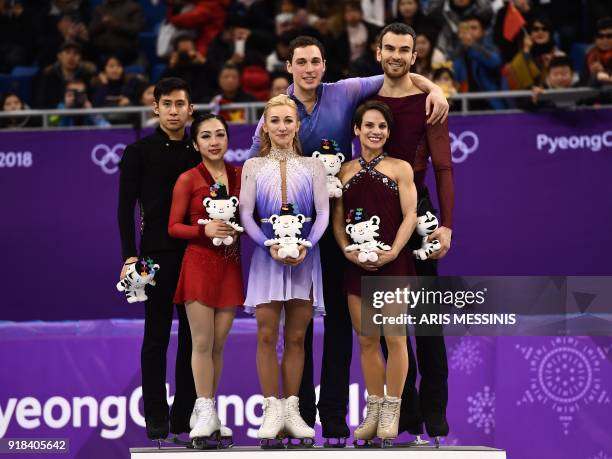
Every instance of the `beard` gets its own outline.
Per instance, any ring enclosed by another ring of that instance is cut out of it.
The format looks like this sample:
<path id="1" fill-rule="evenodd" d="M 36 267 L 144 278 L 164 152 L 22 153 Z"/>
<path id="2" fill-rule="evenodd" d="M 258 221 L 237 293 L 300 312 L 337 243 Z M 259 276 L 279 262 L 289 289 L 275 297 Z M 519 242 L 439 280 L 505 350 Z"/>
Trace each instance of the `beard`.
<path id="1" fill-rule="evenodd" d="M 384 74 L 389 78 L 394 79 L 401 79 L 410 71 L 410 67 L 405 61 L 403 67 L 392 67 L 388 61 L 384 61 L 382 66 Z"/>

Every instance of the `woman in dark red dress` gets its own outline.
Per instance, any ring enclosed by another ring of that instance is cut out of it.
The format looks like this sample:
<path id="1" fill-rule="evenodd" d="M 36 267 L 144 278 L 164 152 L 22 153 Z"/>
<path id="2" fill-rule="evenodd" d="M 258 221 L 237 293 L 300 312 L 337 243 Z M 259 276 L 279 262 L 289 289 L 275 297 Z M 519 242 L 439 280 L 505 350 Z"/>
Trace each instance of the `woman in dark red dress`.
<path id="1" fill-rule="evenodd" d="M 208 206 L 225 204 L 230 210 L 235 205 L 235 216 L 238 217 L 237 200 L 218 199 L 240 195 L 241 168 L 225 163 L 223 157 L 228 148 L 228 130 L 225 120 L 216 115 L 208 114 L 195 119 L 191 127 L 191 137 L 194 147 L 202 155 L 202 163 L 179 176 L 174 189 L 168 231 L 172 237 L 189 240 L 183 260 L 174 302 L 185 304 L 192 337 L 192 367 L 197 395 L 194 411 L 198 418 L 190 433 L 190 438 L 209 437 L 219 430 L 222 436 L 231 436 L 231 431 L 220 424 L 215 408 L 214 397 L 221 374 L 223 349 L 235 315 L 236 307 L 244 303 L 244 296 L 240 260 L 239 236 L 233 227 L 209 215 L 203 203 L 205 198 L 212 198 Z M 207 224 L 198 224 L 199 219 L 208 220 Z"/>
<path id="2" fill-rule="evenodd" d="M 367 412 L 366 418 L 354 432 L 355 440 L 370 440 L 376 436 L 389 441 L 397 436 L 401 396 L 408 369 L 408 356 L 404 336 L 385 325 L 383 329 L 389 353 L 386 370 L 379 350 L 380 328 L 362 322 L 361 276 L 410 276 L 415 274 L 412 258 L 406 245 L 416 225 L 416 190 L 414 185 L 412 168 L 407 162 L 387 156 L 382 149 L 389 135 L 392 118 L 390 108 L 381 102 L 369 101 L 360 106 L 355 113 L 353 126 L 361 144 L 362 156 L 343 165 L 339 177 L 343 185 L 343 197 L 336 202 L 333 214 L 334 233 L 347 258 L 345 273 L 345 288 L 353 327 L 359 336 L 361 356 L 361 364 L 368 393 Z M 368 318 L 371 321 L 370 305 L 365 305 Z M 365 259 L 364 254 L 368 254 L 368 260 L 360 261 L 360 255 Z M 383 392 L 386 383 L 387 395 Z M 385 315 L 385 308 L 380 311 Z"/>

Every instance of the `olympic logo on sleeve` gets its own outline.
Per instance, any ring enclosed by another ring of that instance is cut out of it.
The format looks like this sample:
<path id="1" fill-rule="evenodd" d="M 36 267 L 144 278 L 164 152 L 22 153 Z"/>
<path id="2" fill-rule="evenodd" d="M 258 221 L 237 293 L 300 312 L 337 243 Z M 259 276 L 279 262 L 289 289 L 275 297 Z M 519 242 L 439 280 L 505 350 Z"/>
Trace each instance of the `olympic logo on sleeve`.
<path id="1" fill-rule="evenodd" d="M 126 144 L 115 144 L 112 148 L 105 144 L 98 144 L 91 150 L 91 158 L 94 163 L 102 169 L 105 174 L 115 174 L 118 170 L 118 165 L 121 159 L 120 153 L 126 148 Z"/>
<path id="2" fill-rule="evenodd" d="M 449 132 L 449 136 L 451 143 L 451 155 L 453 163 L 461 163 L 465 161 L 469 155 L 478 149 L 479 143 L 479 138 L 473 131 L 465 131 L 457 136 L 453 132 Z"/>

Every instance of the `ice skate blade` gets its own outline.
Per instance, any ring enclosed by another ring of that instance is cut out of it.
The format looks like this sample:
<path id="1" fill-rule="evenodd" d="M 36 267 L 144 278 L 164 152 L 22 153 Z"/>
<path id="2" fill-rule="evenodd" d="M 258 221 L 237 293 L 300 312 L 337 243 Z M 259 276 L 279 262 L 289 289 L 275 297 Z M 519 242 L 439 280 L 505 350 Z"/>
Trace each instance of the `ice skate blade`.
<path id="1" fill-rule="evenodd" d="M 439 436 L 435 436 L 437 437 L 434 437 L 435 446 L 436 448 L 440 448 L 441 444 L 441 439 L 443 438 Z"/>
<path id="2" fill-rule="evenodd" d="M 354 448 L 374 448 L 379 447 L 379 444 L 373 440 L 369 440 L 357 439 L 353 441 L 353 444 Z"/>
<path id="3" fill-rule="evenodd" d="M 197 437 L 192 439 L 192 448 L 200 450 L 212 450 L 221 448 L 221 444 L 219 440 L 218 432 L 215 432 L 214 434 L 208 437 Z"/>
<path id="4" fill-rule="evenodd" d="M 345 448 L 346 446 L 346 438 L 344 437 L 333 437 L 331 438 L 326 438 L 325 442 L 323 446 L 325 448 Z M 336 440 L 333 443 L 332 440 Z"/>
<path id="5" fill-rule="evenodd" d="M 192 447 L 192 441 L 187 441 L 180 439 L 181 438 L 177 435 L 176 435 L 172 437 L 171 442 L 173 444 L 177 446 Z"/>
<path id="6" fill-rule="evenodd" d="M 287 449 L 296 449 L 313 448 L 315 443 L 314 438 L 303 438 L 287 437 L 286 436 L 287 440 L 285 445 Z M 297 439 L 297 443 L 293 442 Z"/>
<path id="7" fill-rule="evenodd" d="M 414 440 L 409 443 L 408 442 L 408 446 L 413 447 L 425 446 L 429 444 L 429 441 L 421 438 L 420 435 L 417 435 Z"/>
<path id="8" fill-rule="evenodd" d="M 260 447 L 263 449 L 282 449 L 286 448 L 281 438 L 276 438 L 272 439 L 260 439 Z"/>
<path id="9" fill-rule="evenodd" d="M 232 448 L 234 445 L 233 438 L 232 436 L 226 437 L 221 436 L 219 440 L 220 446 L 221 444 L 220 448 L 223 449 Z"/>
<path id="10" fill-rule="evenodd" d="M 392 448 L 394 447 L 394 440 L 396 439 L 381 439 L 380 447 L 381 449 Z"/>

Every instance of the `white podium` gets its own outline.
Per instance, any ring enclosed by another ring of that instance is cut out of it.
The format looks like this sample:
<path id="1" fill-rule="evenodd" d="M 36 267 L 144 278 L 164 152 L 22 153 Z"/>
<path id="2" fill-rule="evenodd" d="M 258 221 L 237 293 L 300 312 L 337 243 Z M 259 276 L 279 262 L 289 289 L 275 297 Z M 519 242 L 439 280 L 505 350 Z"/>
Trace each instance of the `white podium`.
<path id="1" fill-rule="evenodd" d="M 264 450 L 257 447 L 235 447 L 226 449 L 204 450 L 197 450 L 185 448 L 130 448 L 131 459 L 265 459 L 272 456 L 276 459 L 417 459 L 506 459 L 506 451 L 498 449 L 478 446 L 442 446 L 438 448 L 427 446 L 414 446 L 410 447 L 397 445 L 392 448 L 355 448 L 351 446 L 344 448 L 331 448 L 315 447 L 307 449 L 268 449 Z"/>

